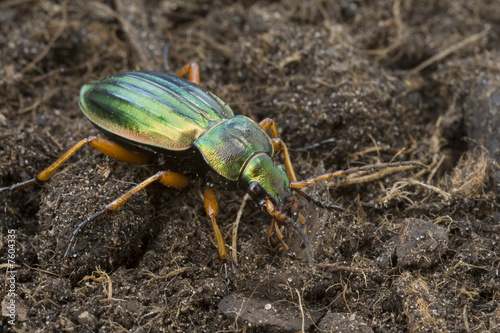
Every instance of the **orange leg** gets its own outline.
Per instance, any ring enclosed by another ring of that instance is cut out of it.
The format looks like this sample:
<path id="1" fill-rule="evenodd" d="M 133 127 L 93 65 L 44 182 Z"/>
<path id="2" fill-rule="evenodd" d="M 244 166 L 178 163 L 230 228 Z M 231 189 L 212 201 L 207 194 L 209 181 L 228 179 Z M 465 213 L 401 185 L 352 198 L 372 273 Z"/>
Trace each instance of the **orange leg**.
<path id="1" fill-rule="evenodd" d="M 195 83 L 199 85 L 200 84 L 200 80 L 199 65 L 195 62 L 189 62 L 180 69 L 175 75 L 175 76 L 182 77 L 186 74 L 188 74 L 188 80 Z"/>
<path id="2" fill-rule="evenodd" d="M 266 201 L 266 211 L 273 217 L 273 221 L 268 231 L 268 236 L 274 232 L 280 241 L 284 249 L 288 252 L 289 248 L 283 240 L 283 236 L 281 232 L 278 227 L 278 222 L 287 222 L 291 224 L 301 236 L 303 240 L 307 250 L 308 260 L 310 265 L 313 265 L 314 263 L 311 246 L 308 238 L 304 232 L 293 218 L 289 218 L 286 214 L 284 214 L 277 209 L 269 198 Z M 298 218 L 302 223 L 302 219 L 298 213 Z M 296 204 L 295 198 L 291 197 L 295 202 L 292 203 L 292 205 Z"/>
<path id="3" fill-rule="evenodd" d="M 87 145 L 115 159 L 129 163 L 140 164 L 146 163 L 152 158 L 149 156 L 140 154 L 130 151 L 107 139 L 91 136 L 90 137 L 83 139 L 76 144 L 51 165 L 47 168 L 39 173 L 35 178 L 7 187 L 0 188 L 0 191 L 19 188 L 40 182 L 47 181 L 60 166 L 64 163 L 73 155 L 84 146 Z"/>
<path id="4" fill-rule="evenodd" d="M 284 241 L 284 237 L 280 229 L 279 230 L 279 225 L 280 224 L 276 223 L 274 225 L 274 232 L 277 237 L 281 243 L 281 244 L 283 248 L 286 252 L 289 252 L 289 248 L 287 244 Z"/>
<path id="5" fill-rule="evenodd" d="M 221 260 L 225 262 L 227 255 L 226 245 L 222 234 L 218 226 L 216 221 L 218 214 L 218 204 L 216 198 L 214 194 L 213 188 L 209 187 L 205 190 L 204 197 L 204 204 L 206 212 L 212 224 L 214 231 L 217 243 L 219 256 Z"/>
<path id="6" fill-rule="evenodd" d="M 285 144 L 279 136 L 275 122 L 269 118 L 264 118 L 259 124 L 266 132 L 270 130 L 271 132 L 271 138 L 273 145 L 274 150 L 276 154 L 282 151 L 284 153 L 285 167 L 288 176 L 290 181 L 293 182 L 297 181 L 297 180 L 291 161 L 288 150 Z"/>
<path id="7" fill-rule="evenodd" d="M 177 173 L 169 171 L 160 171 L 137 185 L 127 192 L 107 205 L 100 211 L 89 217 L 79 224 L 73 232 L 64 255 L 65 259 L 67 257 L 77 235 L 84 226 L 98 217 L 114 211 L 120 207 L 135 194 L 152 183 L 157 181 L 166 186 L 181 189 L 187 187 L 189 184 L 189 179 L 186 177 Z"/>
<path id="8" fill-rule="evenodd" d="M 289 252 L 289 248 L 287 245 L 284 241 L 284 237 L 280 230 L 279 229 L 279 223 L 276 219 L 272 218 L 271 223 L 267 230 L 267 237 L 268 237 L 272 247 L 276 247 L 277 245 L 273 238 L 274 234 L 279 239 L 285 251 Z M 301 214 L 299 214 L 299 218 L 305 230 L 305 224 L 306 222 L 304 218 Z"/>
<path id="9" fill-rule="evenodd" d="M 271 220 L 271 223 L 267 230 L 267 237 L 268 237 L 272 247 L 274 247 L 273 248 L 277 246 L 277 243 L 273 240 L 275 224 L 277 223 L 275 219 L 273 217 Z"/>

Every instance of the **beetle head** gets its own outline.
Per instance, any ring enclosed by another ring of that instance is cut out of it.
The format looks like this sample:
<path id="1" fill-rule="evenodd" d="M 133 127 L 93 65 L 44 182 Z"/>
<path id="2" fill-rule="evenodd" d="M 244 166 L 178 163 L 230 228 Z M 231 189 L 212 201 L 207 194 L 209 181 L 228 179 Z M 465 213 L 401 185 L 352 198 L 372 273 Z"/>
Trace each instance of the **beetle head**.
<path id="1" fill-rule="evenodd" d="M 281 206 L 286 200 L 292 196 L 289 180 L 286 173 L 281 165 L 275 165 L 269 155 L 262 153 L 252 156 L 245 166 L 238 183 L 239 187 L 247 192 L 256 204 L 263 207 L 266 203 L 266 199 L 271 199 L 274 204 Z"/>

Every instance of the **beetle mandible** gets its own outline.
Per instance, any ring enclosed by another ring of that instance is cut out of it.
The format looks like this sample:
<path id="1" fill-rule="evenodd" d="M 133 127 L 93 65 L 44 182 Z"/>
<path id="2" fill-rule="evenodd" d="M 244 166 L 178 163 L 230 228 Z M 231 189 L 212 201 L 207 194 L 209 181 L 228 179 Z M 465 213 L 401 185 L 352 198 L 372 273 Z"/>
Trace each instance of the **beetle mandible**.
<path id="1" fill-rule="evenodd" d="M 298 181 L 294 172 L 287 147 L 279 136 L 275 122 L 269 117 L 258 123 L 243 115 L 234 115 L 230 107 L 212 93 L 200 87 L 199 66 L 191 61 L 174 75 L 159 72 L 137 71 L 125 72 L 82 87 L 79 102 L 80 109 L 85 115 L 107 138 L 91 136 L 80 141 L 34 178 L 11 186 L 0 188 L 0 192 L 47 181 L 58 168 L 82 147 L 87 145 L 115 159 L 129 163 L 142 164 L 150 162 L 155 156 L 163 156 L 168 162 L 168 170 L 160 171 L 137 185 L 79 224 L 72 234 L 64 256 L 67 257 L 78 233 L 85 225 L 102 215 L 115 211 L 137 192 L 154 182 L 159 182 L 165 186 L 181 189 L 187 187 L 193 175 L 204 175 L 213 183 L 225 189 L 239 188 L 248 193 L 255 203 L 269 213 L 272 218 L 267 234 L 271 241 L 275 235 L 287 252 L 288 248 L 279 227 L 279 223 L 288 223 L 300 234 L 306 246 L 309 264 L 314 263 L 312 250 L 307 236 L 300 226 L 305 220 L 299 211 L 298 199 L 292 194 L 295 192 L 321 207 L 343 211 L 341 207 L 326 203 L 312 197 L 301 190 L 319 181 L 367 170 L 403 166 L 428 167 L 420 162 L 407 161 L 364 166 L 329 173 L 303 181 Z M 209 185 L 204 192 L 204 206 L 215 233 L 219 257 L 225 262 L 227 255 L 225 241 L 217 224 L 218 206 L 214 192 L 213 185 Z M 272 157 L 283 152 L 285 168 L 274 164 Z M 188 80 L 181 79 L 187 74 Z"/>

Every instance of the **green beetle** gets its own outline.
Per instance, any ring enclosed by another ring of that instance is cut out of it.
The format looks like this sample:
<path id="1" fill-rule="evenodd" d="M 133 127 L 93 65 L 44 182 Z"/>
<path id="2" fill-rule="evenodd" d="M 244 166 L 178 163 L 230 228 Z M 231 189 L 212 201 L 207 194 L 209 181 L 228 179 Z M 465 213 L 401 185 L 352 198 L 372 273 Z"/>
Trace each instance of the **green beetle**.
<path id="1" fill-rule="evenodd" d="M 96 83 L 84 85 L 81 90 L 79 105 L 85 115 L 108 139 L 91 136 L 80 141 L 50 166 L 38 174 L 36 178 L 8 187 L 0 188 L 0 191 L 17 188 L 48 180 L 55 170 L 84 145 L 88 145 L 111 157 L 126 162 L 139 164 L 147 163 L 153 158 L 160 156 L 165 160 L 165 171 L 158 172 L 133 188 L 79 224 L 73 233 L 64 256 L 68 255 L 77 234 L 86 224 L 100 216 L 115 210 L 125 203 L 132 195 L 155 181 L 174 188 L 186 188 L 192 178 L 205 177 L 209 185 L 204 194 L 206 212 L 211 221 L 217 241 L 219 257 L 226 261 L 227 254 L 225 242 L 217 224 L 218 206 L 213 189 L 214 183 L 224 189 L 241 189 L 248 193 L 255 203 L 267 211 L 273 218 L 267 233 L 271 241 L 275 235 L 288 252 L 278 223 L 288 223 L 294 227 L 304 240 L 309 262 L 314 262 L 308 238 L 299 225 L 306 222 L 299 212 L 298 202 L 292 190 L 322 207 L 341 210 L 342 208 L 315 199 L 300 190 L 319 181 L 364 170 L 407 165 L 427 167 L 421 163 L 409 161 L 367 166 L 338 171 L 304 181 L 297 181 L 286 146 L 279 137 L 274 121 L 268 118 L 258 123 L 245 116 L 234 115 L 231 109 L 215 95 L 199 86 L 199 71 L 197 63 L 189 63 L 174 75 L 156 72 L 139 71 L 125 72 Z M 283 151 L 285 166 L 275 165 L 271 158 Z M 180 78 L 189 73 L 189 81 Z"/>

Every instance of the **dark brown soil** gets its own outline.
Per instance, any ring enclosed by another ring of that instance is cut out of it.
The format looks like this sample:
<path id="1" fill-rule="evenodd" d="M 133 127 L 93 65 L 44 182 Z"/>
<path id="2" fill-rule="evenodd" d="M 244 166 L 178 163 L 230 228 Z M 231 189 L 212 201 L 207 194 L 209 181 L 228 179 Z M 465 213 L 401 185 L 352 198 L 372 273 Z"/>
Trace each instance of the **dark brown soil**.
<path id="1" fill-rule="evenodd" d="M 302 148 L 331 138 L 313 149 L 290 152 L 299 179 L 344 168 L 391 161 L 412 160 L 428 164 L 430 169 L 389 169 L 316 184 L 306 192 L 347 209 L 342 215 L 299 199 L 317 265 L 310 267 L 299 235 L 291 228 L 283 229 L 296 260 L 268 243 L 266 232 L 270 218 L 238 192 L 218 190 L 219 222 L 229 247 L 228 273 L 231 284 L 227 285 L 224 267 L 218 259 L 213 232 L 202 205 L 203 179 L 181 193 L 153 184 L 113 214 L 99 218 L 79 235 L 69 261 L 61 259 L 75 225 L 157 170 L 154 165 L 136 166 L 115 161 L 91 149 L 83 148 L 45 184 L 0 193 L 0 266 L 5 282 L 2 286 L 2 330 L 20 332 L 233 332 L 355 331 L 360 332 L 500 332 L 500 208 L 499 204 L 500 114 L 500 3 L 496 1 L 384 1 L 154 1 L 124 0 L 102 1 L 0 1 L 0 187 L 32 178 L 78 141 L 97 132 L 76 106 L 81 85 L 125 70 L 146 69 L 174 72 L 190 60 L 200 63 L 202 85 L 228 103 L 234 111 L 258 121 L 270 116 L 277 122 L 281 136 L 290 148 Z M 167 42 L 170 46 L 167 59 L 162 55 Z M 243 212 L 236 228 L 238 210 Z"/>

